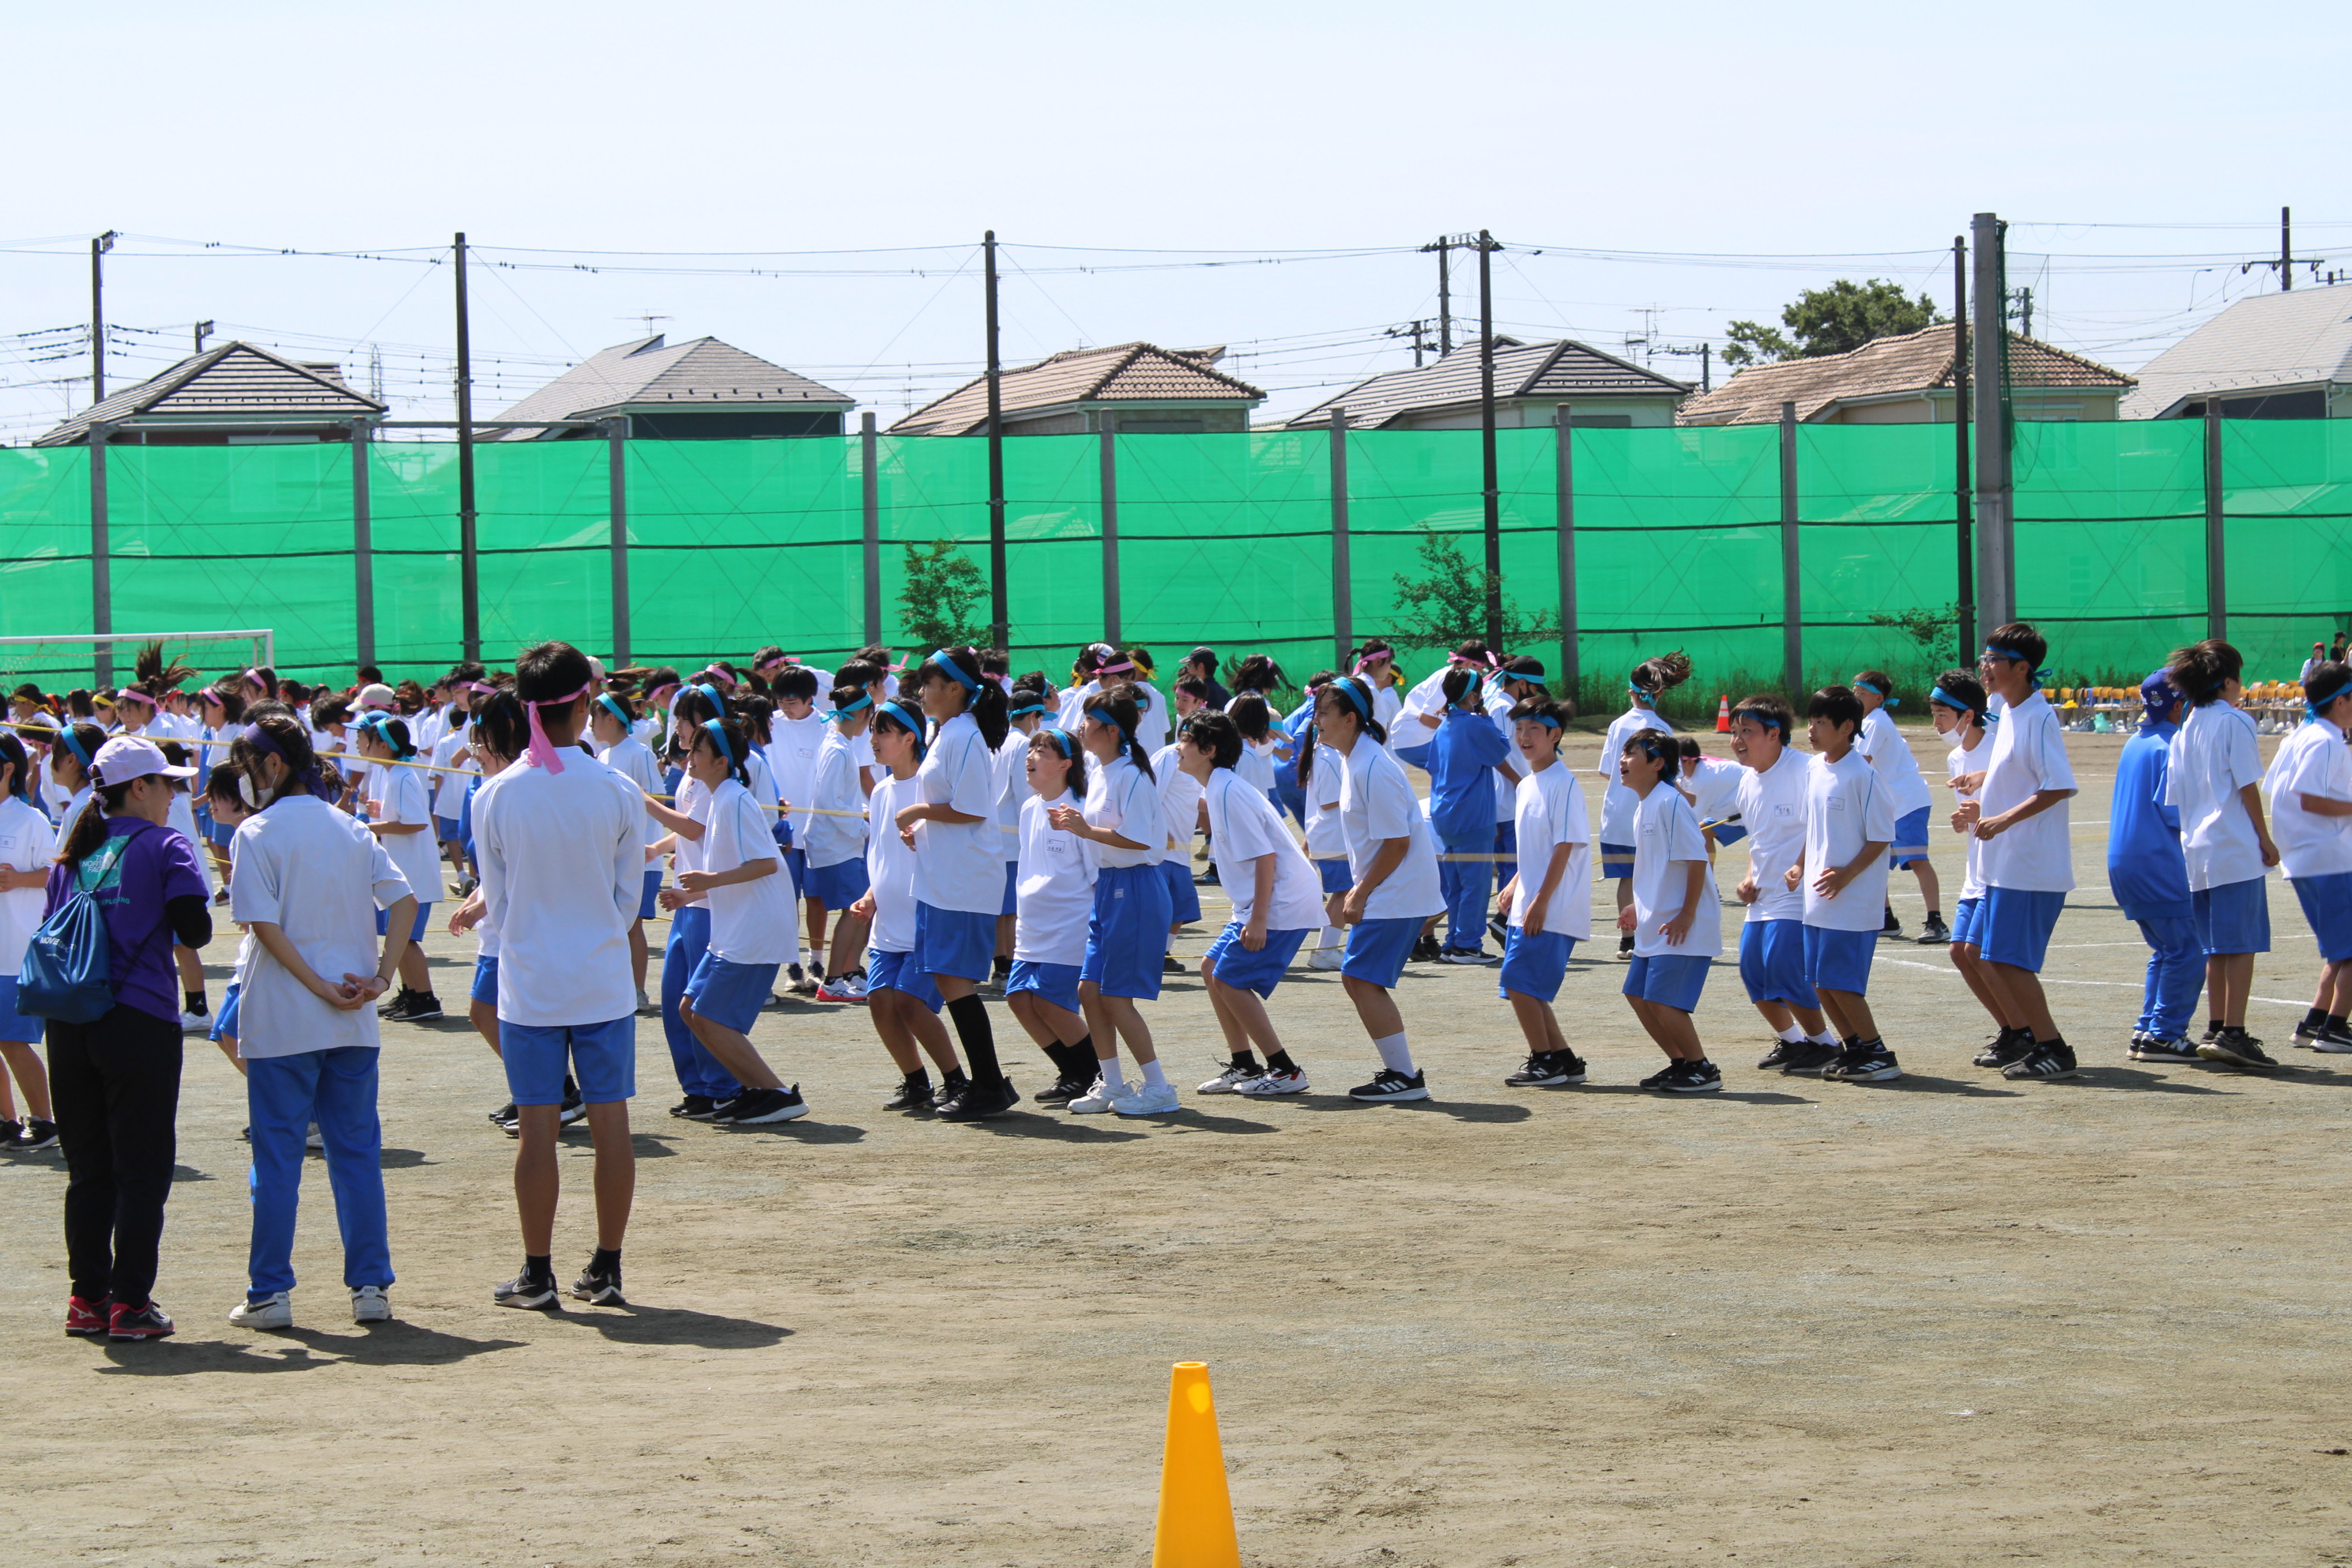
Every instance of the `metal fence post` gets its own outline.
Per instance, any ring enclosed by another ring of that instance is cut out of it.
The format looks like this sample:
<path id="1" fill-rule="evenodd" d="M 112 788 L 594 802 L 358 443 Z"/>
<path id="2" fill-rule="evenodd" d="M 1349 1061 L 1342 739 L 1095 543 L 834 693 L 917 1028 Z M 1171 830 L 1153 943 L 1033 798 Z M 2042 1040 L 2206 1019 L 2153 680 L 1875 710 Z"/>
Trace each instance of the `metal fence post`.
<path id="1" fill-rule="evenodd" d="M 1329 444 L 1334 658 L 1334 668 L 1346 674 L 1347 653 L 1353 645 L 1348 500 L 1347 454 L 1347 423 L 1344 406 L 1331 410 Z"/>
<path id="2" fill-rule="evenodd" d="M 370 479 L 372 436 L 371 422 L 364 416 L 351 421 L 353 563 L 354 576 L 355 648 L 358 663 L 364 665 L 377 663 L 373 575 L 372 507 Z"/>
<path id="3" fill-rule="evenodd" d="M 632 638 L 626 504 L 626 477 L 628 416 L 614 416 L 605 422 L 608 448 L 609 550 L 611 575 L 611 636 L 613 660 L 617 668 L 630 664 Z"/>
<path id="4" fill-rule="evenodd" d="M 1117 412 L 1107 410 L 1099 414 L 1099 495 L 1104 638 L 1114 647 L 1122 647 L 1120 589 L 1117 510 Z"/>
<path id="5" fill-rule="evenodd" d="M 2204 416 L 2205 551 L 2207 580 L 2207 636 L 2212 639 L 2227 638 L 2227 590 L 2222 437 L 2221 399 L 2217 393 L 2208 395 Z"/>
<path id="6" fill-rule="evenodd" d="M 89 427 L 89 487 L 93 635 L 111 633 L 110 551 L 107 461 L 108 447 L 115 427 L 97 423 Z M 111 643 L 99 642 L 93 646 L 93 679 L 96 689 L 104 690 L 111 688 Z"/>
<path id="7" fill-rule="evenodd" d="M 1792 700 L 1801 694 L 1803 681 L 1801 587 L 1801 538 L 1796 409 L 1793 402 L 1782 402 L 1780 426 L 1780 449 L 1781 553 L 1783 601 L 1783 686 Z"/>
<path id="8" fill-rule="evenodd" d="M 1578 612 L 1575 560 L 1572 418 L 1570 404 L 1556 405 L 1556 565 L 1558 583 L 1560 668 L 1557 689 L 1573 702 L 1579 689 L 1580 674 L 1578 647 Z"/>
<path id="9" fill-rule="evenodd" d="M 867 646 L 880 645 L 882 638 L 882 613 L 878 470 L 878 437 L 875 413 L 862 413 L 860 428 L 862 483 L 864 611 L 864 639 Z"/>

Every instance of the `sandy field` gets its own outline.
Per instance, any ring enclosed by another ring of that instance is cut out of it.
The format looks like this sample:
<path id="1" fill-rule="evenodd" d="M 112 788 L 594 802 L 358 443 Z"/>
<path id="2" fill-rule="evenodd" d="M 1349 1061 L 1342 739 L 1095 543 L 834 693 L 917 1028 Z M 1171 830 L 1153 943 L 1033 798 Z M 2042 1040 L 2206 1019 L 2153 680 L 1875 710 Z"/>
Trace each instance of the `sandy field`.
<path id="1" fill-rule="evenodd" d="M 2352 1563 L 2345 1185 L 2352 1063 L 2288 1046 L 2317 963 L 2289 890 L 2272 881 L 2275 950 L 2259 963 L 2251 1026 L 2287 1064 L 2274 1078 L 2126 1060 L 2144 951 L 2105 891 L 2103 847 L 2116 738 L 2075 736 L 2077 891 L 2046 972 L 2060 1023 L 2091 1070 L 2075 1082 L 2014 1086 L 1967 1064 L 1991 1030 L 1937 949 L 1881 944 L 1872 1001 L 1908 1077 L 1854 1087 L 1757 1072 L 1767 1033 L 1722 965 L 1697 1015 L 1727 1092 L 1663 1100 L 1632 1087 L 1660 1062 L 1630 1018 L 1614 962 L 1579 963 L 1559 1005 L 1591 1083 L 1547 1092 L 1502 1086 L 1524 1052 L 1489 971 L 1413 966 L 1400 996 L 1437 1098 L 1423 1106 L 1358 1107 L 1341 1093 L 1376 1064 L 1334 975 L 1296 973 L 1271 1004 L 1316 1092 L 1274 1104 L 1191 1095 L 1222 1054 L 1198 981 L 1171 985 L 1150 1016 L 1187 1105 L 1149 1123 L 1032 1111 L 966 1127 L 882 1112 L 894 1076 L 860 1009 L 791 1001 L 763 1015 L 753 1037 L 814 1104 L 805 1121 L 741 1132 L 682 1122 L 657 1022 L 640 1022 L 639 1201 L 625 1258 L 632 1305 L 542 1315 L 494 1309 L 488 1292 L 519 1263 L 498 1068 L 463 1021 L 385 1028 L 383 1094 L 398 1321 L 367 1330 L 348 1321 L 323 1170 L 312 1163 L 291 1332 L 233 1331 L 247 1237 L 240 1081 L 209 1045 L 192 1040 L 159 1299 L 182 1325 L 173 1342 L 114 1348 L 66 1338 L 57 1157 L 0 1160 L 1 1537 L 24 1563 L 882 1564 L 1133 1565 L 1148 1563 L 1170 1363 L 1211 1364 L 1245 1563 L 1260 1565 L 2233 1563 Z M 568 1139 L 556 1265 L 567 1279 L 590 1248 L 585 1134 Z M 432 941 L 443 998 L 463 996 L 472 943 Z M 1025 1089 L 1050 1077 L 999 1006 L 997 1031 Z M 1958 888 L 1958 840 L 1937 835 L 1948 911 Z M 1917 892 L 1898 877 L 1896 910 L 1916 931 Z M 233 931 L 209 949 L 216 996 Z M 1911 731 L 1934 779 L 1945 747 Z"/>

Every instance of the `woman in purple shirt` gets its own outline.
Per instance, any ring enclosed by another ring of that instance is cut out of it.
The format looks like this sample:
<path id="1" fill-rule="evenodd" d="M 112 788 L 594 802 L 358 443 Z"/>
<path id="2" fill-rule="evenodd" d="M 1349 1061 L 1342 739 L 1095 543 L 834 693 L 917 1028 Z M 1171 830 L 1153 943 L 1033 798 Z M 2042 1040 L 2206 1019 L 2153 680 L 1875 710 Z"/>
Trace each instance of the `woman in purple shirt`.
<path id="1" fill-rule="evenodd" d="M 99 747 L 89 769 L 96 794 L 68 831 L 47 880 L 46 916 L 87 885 L 107 924 L 115 1006 L 90 1023 L 47 1022 L 46 1036 L 53 1099 L 68 1178 L 64 1205 L 70 1284 L 67 1332 L 120 1342 L 159 1338 L 173 1332 L 173 1323 L 151 1300 L 165 1205 L 172 1181 L 184 1036 L 173 942 L 199 950 L 212 935 L 206 891 L 188 840 L 166 827 L 173 778 L 192 776 L 194 769 L 171 766 L 153 742 L 120 736 Z"/>

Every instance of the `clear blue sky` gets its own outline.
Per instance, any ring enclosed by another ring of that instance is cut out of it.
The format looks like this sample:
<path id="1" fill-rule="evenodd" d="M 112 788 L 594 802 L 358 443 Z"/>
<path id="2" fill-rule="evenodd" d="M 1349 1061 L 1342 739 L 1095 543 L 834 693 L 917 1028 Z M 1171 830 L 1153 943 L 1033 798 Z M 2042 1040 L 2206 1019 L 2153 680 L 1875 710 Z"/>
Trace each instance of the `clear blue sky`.
<path id="1" fill-rule="evenodd" d="M 427 4 L 362 7 L 131 3 L 12 15 L 10 87 L 0 110 L 13 159 L 0 269 L 0 439 L 23 440 L 87 397 L 79 362 L 27 354 L 13 335 L 88 320 L 86 237 L 98 232 L 307 249 L 443 247 L 462 227 L 490 258 L 541 264 L 476 278 L 478 408 L 490 412 L 593 349 L 640 333 L 639 311 L 674 337 L 712 333 L 856 393 L 887 418 L 971 371 L 982 353 L 975 241 L 992 225 L 1009 246 L 1004 345 L 1012 362 L 1083 342 L 1232 343 L 1231 367 L 1289 410 L 1407 355 L 1381 329 L 1435 313 L 1433 263 L 1411 252 L 1237 264 L 1289 251 L 1386 250 L 1484 226 L 1507 245 L 1495 280 L 1498 321 L 1519 337 L 1575 335 L 1613 350 L 1654 317 L 1661 343 L 1689 347 L 1837 276 L 1896 278 L 1949 305 L 1948 245 L 1978 209 L 2012 218 L 2011 280 L 2037 288 L 2036 333 L 2129 369 L 2234 295 L 2276 283 L 2235 263 L 2275 251 L 2277 206 L 2296 205 L 2298 247 L 2352 270 L 2352 207 L 2342 164 L 2342 67 L 2352 49 L 2352 6 L 2294 3 L 2221 12 L 2183 5 L 1090 5 Z M 343 363 L 363 385 L 372 342 L 404 414 L 445 416 L 451 330 L 446 265 L 250 255 L 129 237 L 110 263 L 108 320 L 137 329 L 109 367 L 117 388 L 175 358 L 190 321 Z M 869 251 L 829 258 L 595 258 L 623 252 Z M 1657 358 L 1657 369 L 1696 376 L 1696 360 Z"/>

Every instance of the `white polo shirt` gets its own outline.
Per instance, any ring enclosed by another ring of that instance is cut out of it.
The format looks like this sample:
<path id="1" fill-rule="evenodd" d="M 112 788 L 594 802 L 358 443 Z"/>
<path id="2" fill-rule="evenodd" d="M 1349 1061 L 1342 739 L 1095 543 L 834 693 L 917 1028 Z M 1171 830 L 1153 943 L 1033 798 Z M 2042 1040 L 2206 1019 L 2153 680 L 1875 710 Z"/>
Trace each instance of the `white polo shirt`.
<path id="1" fill-rule="evenodd" d="M 941 721 L 916 775 L 919 800 L 981 818 L 972 824 L 924 820 L 916 827 L 914 892 L 919 900 L 938 910 L 996 915 L 1003 906 L 1006 849 L 997 819 L 997 761 L 968 711 Z"/>
<path id="2" fill-rule="evenodd" d="M 1898 819 L 1914 811 L 1927 809 L 1933 802 L 1912 750 L 1891 717 L 1883 707 L 1866 713 L 1854 748 L 1864 753 L 1889 792 Z"/>
<path id="3" fill-rule="evenodd" d="M 1270 931 L 1319 929 L 1325 918 L 1319 879 L 1265 794 L 1229 768 L 1213 768 L 1202 793 L 1209 818 L 1212 848 L 1222 884 L 1232 903 L 1232 921 L 1246 925 L 1255 910 L 1257 861 L 1267 855 L 1275 856 L 1276 872 L 1264 927 Z"/>
<path id="4" fill-rule="evenodd" d="M 1738 795 L 1742 826 L 1748 830 L 1750 873 L 1759 891 L 1757 900 L 1746 908 L 1745 921 L 1804 919 L 1804 891 L 1787 888 L 1786 874 L 1806 848 L 1806 798 L 1810 757 L 1784 745 L 1773 765 L 1766 770 L 1746 769 Z"/>
<path id="5" fill-rule="evenodd" d="M 1098 866 L 1107 869 L 1158 863 L 1163 853 L 1165 829 L 1159 784 L 1145 775 L 1123 753 L 1108 763 L 1091 768 L 1082 816 L 1089 826 L 1107 829 L 1145 847 L 1139 850 L 1097 843 Z"/>
<path id="6" fill-rule="evenodd" d="M 1703 877 L 1689 931 L 1680 944 L 1671 944 L 1659 928 L 1682 910 L 1690 862 L 1706 863 L 1706 843 L 1696 815 L 1679 792 L 1663 783 L 1643 797 L 1626 787 L 1636 802 L 1633 826 L 1634 865 L 1632 888 L 1637 921 L 1634 950 L 1635 957 L 1718 957 L 1722 952 L 1720 901 L 1710 869 Z"/>
<path id="7" fill-rule="evenodd" d="M 1519 881 L 1512 903 L 1511 923 L 1524 925 L 1559 845 L 1572 846 L 1570 860 L 1543 913 L 1543 931 L 1584 942 L 1591 939 L 1591 848 L 1587 803 L 1571 767 L 1557 759 L 1552 764 L 1520 780 L 1514 795 Z"/>
<path id="8" fill-rule="evenodd" d="M 2003 708 L 1992 737 L 1979 803 L 1983 816 L 2000 816 L 2045 789 L 2073 791 L 2077 787 L 2057 719 L 2045 695 L 2036 689 L 2023 702 Z M 2069 831 L 2071 800 L 2062 800 L 2035 816 L 1980 844 L 1980 874 L 1988 888 L 2063 892 L 2074 887 Z"/>
<path id="9" fill-rule="evenodd" d="M 381 835 L 383 847 L 420 905 L 438 901 L 446 895 L 441 877 L 442 859 L 433 823 L 426 774 L 417 769 L 389 764 L 375 769 L 369 777 L 373 792 L 369 801 L 369 817 L 377 823 L 420 824 L 421 832 Z"/>
<path id="10" fill-rule="evenodd" d="M 2263 878 L 2265 874 L 2252 820 L 2239 793 L 2245 785 L 2260 784 L 2263 774 L 2257 752 L 2255 721 L 2250 713 L 2218 700 L 2204 707 L 2191 709 L 2170 742 L 2165 803 L 2178 807 L 2189 886 L 2193 892 Z"/>
<path id="11" fill-rule="evenodd" d="M 1178 746 L 1171 745 L 1160 748 L 1152 757 L 1153 773 L 1159 786 L 1165 847 L 1159 858 L 1163 863 L 1179 865 L 1190 868 L 1192 844 L 1199 826 L 1199 807 L 1202 798 L 1202 785 L 1181 771 Z"/>
<path id="12" fill-rule="evenodd" d="M 1370 894 L 1361 915 L 1365 921 L 1423 918 L 1444 910 L 1434 842 L 1428 820 L 1402 766 L 1387 750 L 1363 737 L 1344 758 L 1339 817 L 1352 880 L 1360 885 L 1386 840 L 1402 837 L 1410 840 L 1403 859 Z"/>
<path id="13" fill-rule="evenodd" d="M 364 826 L 328 802 L 303 794 L 281 799 L 240 824 L 236 835 L 231 918 L 241 923 L 268 922 L 278 925 L 312 972 L 331 984 L 347 974 L 373 975 L 382 959 L 373 914 L 411 892 L 387 852 Z M 239 1004 L 239 1057 L 258 1059 L 352 1047 L 379 1047 L 378 1020 L 373 1005 L 349 1010 L 334 1007 L 314 994 L 257 941 L 244 974 Z"/>
<path id="14" fill-rule="evenodd" d="M 730 778 L 722 781 L 697 813 L 705 828 L 701 847 L 704 869 L 714 874 L 733 870 L 747 863 L 763 860 L 774 863 L 774 870 L 751 881 L 711 889 L 705 896 L 710 910 L 709 952 L 725 961 L 751 965 L 781 963 L 798 953 L 790 877 L 785 872 L 770 826 L 772 817 L 740 784 Z"/>
<path id="15" fill-rule="evenodd" d="M 2352 816 L 2326 816 L 2305 811 L 2299 799 L 2304 794 L 2352 804 L 2352 747 L 2347 747 L 2345 732 L 2327 720 L 2312 717 L 2297 727 L 2282 743 L 2263 781 L 2271 795 L 2272 828 L 2286 879 L 2321 877 L 2352 872 Z"/>
<path id="16" fill-rule="evenodd" d="M 533 1026 L 601 1024 L 634 1016 L 636 999 L 627 936 L 641 904 L 644 864 L 643 805 L 635 788 L 586 753 L 566 749 L 560 775 L 521 759 L 482 784 L 473 803 L 475 841 L 486 904 L 500 932 L 500 977 L 498 1010 L 500 1020 Z"/>
<path id="17" fill-rule="evenodd" d="M 1979 771 L 1989 760 L 1990 731 L 1980 731 L 1974 749 L 1958 746 L 1952 747 L 1948 756 L 1948 773 L 1955 778 Z M 1967 836 L 1964 882 L 1958 900 L 1980 899 L 1984 891 L 1981 869 L 1982 841 L 1970 833 Z M 1962 791 L 1955 786 L 1956 804 L 1962 805 L 1979 799 L 1980 792 Z"/>
<path id="18" fill-rule="evenodd" d="M 1308 805 L 1305 831 L 1307 856 L 1316 860 L 1344 858 L 1347 848 L 1339 814 L 1346 771 L 1345 758 L 1334 749 L 1318 743 L 1314 749 L 1312 763 L 1303 787 Z"/>
<path id="19" fill-rule="evenodd" d="M 1068 965 L 1081 964 L 1085 955 L 1101 847 L 1073 833 L 1051 827 L 1047 813 L 1054 808 L 1078 806 L 1076 797 L 1066 791 L 1049 802 L 1031 792 L 1020 808 L 1019 866 L 1013 958 L 1020 961 Z"/>
<path id="20" fill-rule="evenodd" d="M 1897 821 L 1892 792 L 1874 763 L 1856 747 L 1833 763 L 1825 754 L 1811 757 L 1805 776 L 1802 916 L 1805 924 L 1832 931 L 1876 931 L 1882 928 L 1889 872 L 1887 854 L 1880 853 L 1833 898 L 1824 898 L 1812 885 L 1824 871 L 1851 864 L 1868 842 L 1892 846 Z"/>
<path id="21" fill-rule="evenodd" d="M 896 953 L 910 952 L 915 945 L 917 860 L 914 851 L 902 841 L 895 819 L 898 810 L 920 799 L 919 777 L 899 780 L 886 773 L 867 798 L 868 821 L 866 854 L 870 889 L 876 908 L 868 945 L 878 952 Z"/>
<path id="22" fill-rule="evenodd" d="M 818 750 L 808 804 L 829 813 L 866 813 L 869 803 L 860 782 L 853 739 L 830 726 Z M 813 812 L 799 841 L 811 868 L 834 866 L 860 857 L 865 851 L 866 825 L 856 816 L 816 815 Z"/>

